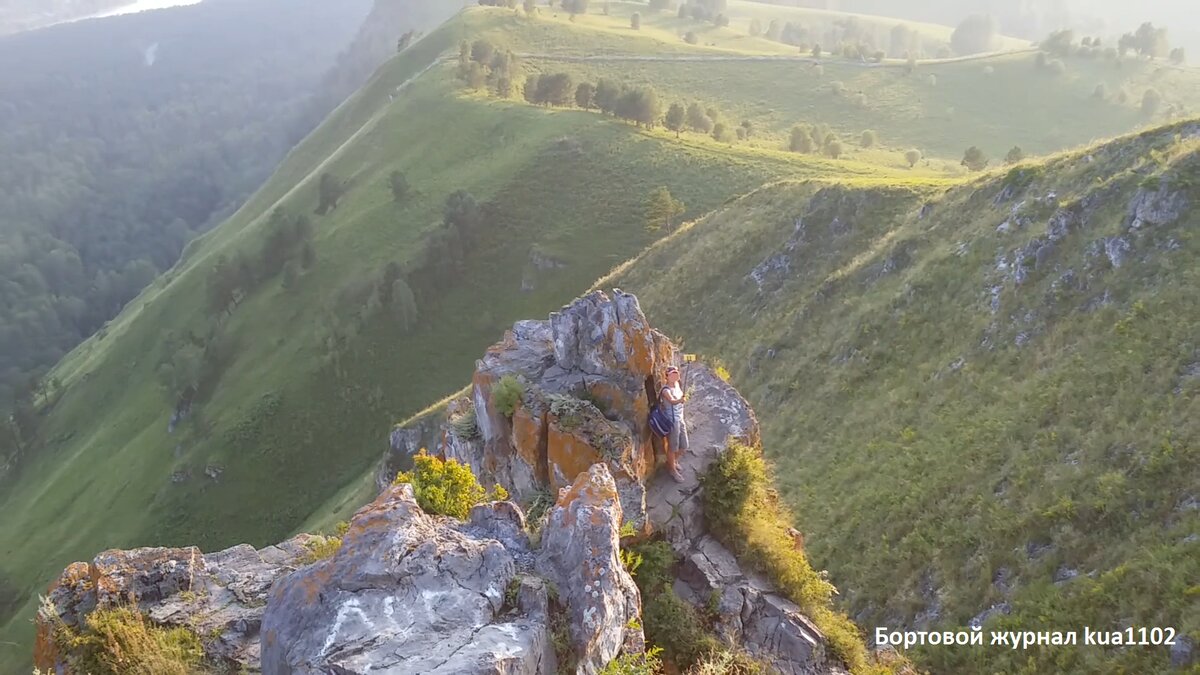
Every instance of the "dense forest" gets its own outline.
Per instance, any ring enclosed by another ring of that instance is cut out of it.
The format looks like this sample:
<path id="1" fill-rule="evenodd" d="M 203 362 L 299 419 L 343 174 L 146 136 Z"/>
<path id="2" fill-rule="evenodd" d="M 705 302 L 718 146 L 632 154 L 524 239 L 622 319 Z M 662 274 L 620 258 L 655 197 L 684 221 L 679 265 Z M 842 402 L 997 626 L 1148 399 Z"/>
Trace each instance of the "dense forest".
<path id="1" fill-rule="evenodd" d="M 209 1 L 194 6 L 60 26 L 0 39 L 0 64 L 10 64 L 0 82 L 0 410 L 49 386 L 37 378 L 69 349 L 102 326 L 160 272 L 171 266 L 191 238 L 229 214 L 266 176 L 313 122 L 314 97 L 339 52 L 347 47 L 370 7 L 369 0 L 329 3 L 318 0 Z"/>

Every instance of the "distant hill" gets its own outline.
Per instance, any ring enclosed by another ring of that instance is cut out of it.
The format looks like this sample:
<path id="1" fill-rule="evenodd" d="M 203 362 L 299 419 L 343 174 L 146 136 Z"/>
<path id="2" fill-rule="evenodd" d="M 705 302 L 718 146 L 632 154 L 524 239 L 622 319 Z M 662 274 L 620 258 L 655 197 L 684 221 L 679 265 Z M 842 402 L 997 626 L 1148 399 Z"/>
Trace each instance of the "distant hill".
<path id="1" fill-rule="evenodd" d="M 693 350 L 720 359 L 764 419 L 764 442 L 816 563 L 834 571 L 849 612 L 865 627 L 961 629 L 973 621 L 1001 630 L 1103 630 L 1170 625 L 1183 637 L 1200 629 L 1194 585 L 1200 574 L 1196 485 L 1200 485 L 1200 349 L 1194 327 L 1200 312 L 1200 214 L 1200 121 L 1181 123 L 990 175 L 947 191 L 872 185 L 779 184 L 749 194 L 668 239 L 600 283 L 638 293 L 647 312 Z M 1196 658 L 1187 636 L 1177 648 L 924 648 L 917 662 L 938 672 L 1162 672 Z"/>

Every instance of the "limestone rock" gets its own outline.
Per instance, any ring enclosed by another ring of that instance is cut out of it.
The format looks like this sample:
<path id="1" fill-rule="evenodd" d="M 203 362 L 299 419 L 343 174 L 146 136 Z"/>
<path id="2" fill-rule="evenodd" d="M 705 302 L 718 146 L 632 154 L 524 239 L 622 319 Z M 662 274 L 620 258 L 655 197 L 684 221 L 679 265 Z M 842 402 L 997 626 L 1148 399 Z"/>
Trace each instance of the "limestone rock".
<path id="1" fill-rule="evenodd" d="M 1181 216 L 1189 205 L 1185 191 L 1177 188 L 1173 189 L 1164 181 L 1155 189 L 1140 188 L 1134 196 L 1129 205 L 1128 227 L 1134 231 L 1147 226 L 1165 225 L 1173 222 Z"/>
<path id="2" fill-rule="evenodd" d="M 619 528 L 622 521 L 621 505 L 615 481 L 604 463 L 597 463 L 579 475 L 571 487 L 563 490 L 545 525 L 537 566 L 539 573 L 554 583 L 568 614 L 572 649 L 577 660 L 577 673 L 591 675 L 598 672 L 612 659 L 623 652 L 638 653 L 644 650 L 644 637 L 640 628 L 641 600 L 637 587 L 621 562 L 619 554 Z"/>
<path id="3" fill-rule="evenodd" d="M 647 486 L 647 510 L 653 529 L 662 534 L 682 560 L 674 587 L 677 595 L 699 607 L 706 607 L 713 597 L 717 598 L 718 632 L 726 642 L 743 645 L 750 653 L 770 663 L 777 672 L 788 674 L 841 673 L 845 670 L 827 651 L 825 637 L 795 604 L 775 592 L 767 580 L 743 570 L 734 555 L 708 533 L 703 511 L 703 497 L 699 479 L 732 438 L 754 446 L 760 442 L 758 423 L 750 406 L 739 393 L 705 366 L 693 362 L 686 375 L 692 394 L 686 407 L 691 448 L 679 461 L 684 483 L 676 483 L 668 476 L 659 476 Z"/>
<path id="4" fill-rule="evenodd" d="M 389 434 L 389 448 L 376 475 L 376 484 L 378 491 L 382 492 L 392 483 L 398 473 L 411 467 L 411 457 L 416 454 L 423 448 L 433 451 L 437 448 L 442 434 L 441 418 L 434 416 L 428 416 L 416 420 L 409 424 L 394 427 Z"/>
<path id="5" fill-rule="evenodd" d="M 520 501 L 530 500 L 539 492 L 554 491 L 572 483 L 578 474 L 597 461 L 607 461 L 620 489 L 626 520 L 644 528 L 644 483 L 654 467 L 654 449 L 648 419 L 652 399 L 676 353 L 669 339 L 650 327 L 635 296 L 614 289 L 611 297 L 600 291 L 590 293 L 551 315 L 548 321 L 519 321 L 477 362 L 470 392 L 478 427 L 478 439 L 463 439 L 452 433 L 444 434 L 440 454 L 469 464 L 484 484 L 500 483 Z M 496 408 L 492 389 L 504 377 L 514 377 L 524 384 L 525 394 L 510 418 Z M 563 417 L 550 410 L 556 400 L 561 408 L 565 396 L 583 410 L 570 416 L 582 421 L 578 426 L 563 423 Z"/>
<path id="6" fill-rule="evenodd" d="M 271 591 L 262 629 L 262 670 L 268 675 L 339 673 L 343 675 L 373 673 L 498 673 L 529 675 L 555 672 L 555 663 L 544 612 L 532 603 L 508 612 L 504 606 L 506 588 L 518 575 L 518 558 L 528 553 L 520 511 L 512 504 L 498 503 L 475 507 L 468 524 L 426 514 L 419 508 L 409 484 L 390 486 L 375 502 L 356 513 L 336 555 L 282 578 Z"/>
<path id="7" fill-rule="evenodd" d="M 310 535 L 301 535 L 279 545 L 257 550 L 247 544 L 205 555 L 195 548 L 150 548 L 104 551 L 89 563 L 73 563 L 51 587 L 48 596 L 60 619 L 69 627 L 78 631 L 91 611 L 132 603 L 156 625 L 186 627 L 200 637 L 210 661 L 233 669 L 258 667 L 259 659 L 259 629 L 268 591 L 275 580 L 299 567 L 309 550 Z M 44 671 L 66 673 L 65 655 L 58 653 L 51 637 L 51 627 L 39 622 L 35 650 L 35 664 Z"/>

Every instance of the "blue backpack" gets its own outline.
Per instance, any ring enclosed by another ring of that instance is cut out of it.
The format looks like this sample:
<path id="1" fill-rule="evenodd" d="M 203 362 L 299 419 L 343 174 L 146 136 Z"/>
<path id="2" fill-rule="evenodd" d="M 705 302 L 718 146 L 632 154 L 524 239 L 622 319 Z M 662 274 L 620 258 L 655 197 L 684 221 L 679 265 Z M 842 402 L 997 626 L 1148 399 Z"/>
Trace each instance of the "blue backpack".
<path id="1" fill-rule="evenodd" d="M 650 411 L 649 418 L 649 424 L 653 432 L 660 437 L 668 437 L 673 429 L 674 423 L 673 416 L 669 413 L 663 410 L 662 405 L 658 404 Z"/>

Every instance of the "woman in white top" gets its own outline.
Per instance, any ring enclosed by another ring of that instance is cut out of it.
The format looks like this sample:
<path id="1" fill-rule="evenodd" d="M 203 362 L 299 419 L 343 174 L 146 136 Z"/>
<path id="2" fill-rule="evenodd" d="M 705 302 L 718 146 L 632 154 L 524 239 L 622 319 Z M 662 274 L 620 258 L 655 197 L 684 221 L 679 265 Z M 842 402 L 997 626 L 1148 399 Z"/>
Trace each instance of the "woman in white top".
<path id="1" fill-rule="evenodd" d="M 683 411 L 683 403 L 685 399 L 685 394 L 680 382 L 680 373 L 678 368 L 671 366 L 666 371 L 666 381 L 659 393 L 659 404 L 665 412 L 669 412 L 673 422 L 670 433 L 664 440 L 664 446 L 668 469 L 672 477 L 678 482 L 685 481 L 678 467 L 678 459 L 688 447 L 688 440 Z"/>

